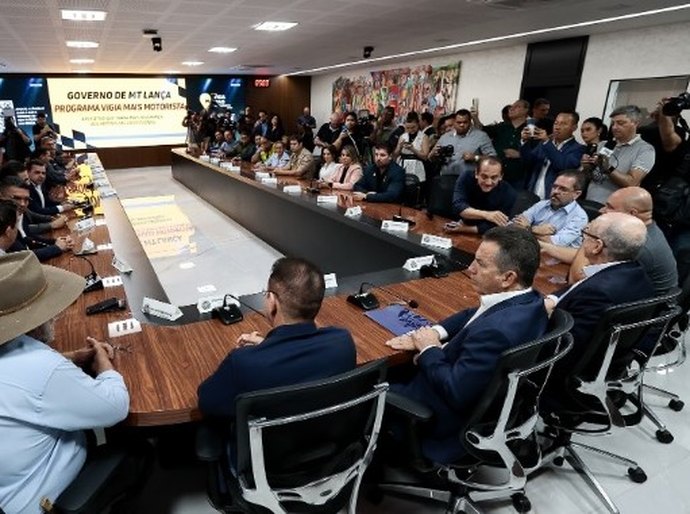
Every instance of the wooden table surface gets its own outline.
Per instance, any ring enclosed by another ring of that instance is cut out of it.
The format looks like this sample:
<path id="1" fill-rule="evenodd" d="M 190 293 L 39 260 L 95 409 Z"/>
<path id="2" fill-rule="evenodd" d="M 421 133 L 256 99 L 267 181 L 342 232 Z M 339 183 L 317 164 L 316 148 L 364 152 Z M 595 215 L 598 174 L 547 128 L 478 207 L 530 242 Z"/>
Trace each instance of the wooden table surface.
<path id="1" fill-rule="evenodd" d="M 242 322 L 228 326 L 212 319 L 176 326 L 166 326 L 142 323 L 142 332 L 113 340 L 117 345 L 129 346 L 129 351 L 116 351 L 115 366 L 123 375 L 131 396 L 130 413 L 125 423 L 138 426 L 168 425 L 199 419 L 196 391 L 199 384 L 214 371 L 222 360 L 236 345 L 238 334 L 255 330 L 265 334 L 270 328 L 266 320 L 255 313 L 249 313 Z M 359 364 L 386 357 L 392 363 L 407 361 L 411 355 L 391 350 L 383 343 L 392 336 L 389 332 L 365 316 L 361 310 L 346 302 L 346 293 L 327 297 L 316 320 L 319 326 L 337 325 L 350 329 L 357 347 L 357 359 Z M 478 304 L 478 296 L 469 279 L 463 272 L 455 272 L 442 279 L 426 278 L 391 285 L 386 288 L 405 298 L 414 298 L 419 304 L 417 312 L 434 321 L 458 311 Z M 86 336 L 107 339 L 107 324 L 113 321 L 127 319 L 133 315 L 127 311 L 88 316 L 84 314 L 86 307 L 111 296 L 125 297 L 124 289 L 120 286 L 82 295 L 61 315 L 56 324 L 56 348 L 62 351 L 83 347 Z M 559 288 L 568 270 L 565 265 L 543 262 L 534 285 L 545 294 Z M 447 220 L 439 217 L 429 220 L 423 212 L 404 207 L 403 213 L 418 222 L 411 230 L 421 233 L 441 234 L 443 225 Z M 102 251 L 88 258 L 102 277 L 118 274 L 111 264 L 112 251 Z M 90 270 L 85 260 L 66 254 L 50 263 L 85 276 Z M 361 203 L 366 215 L 378 219 L 388 219 L 400 209 L 395 205 Z M 479 236 L 455 235 L 452 239 L 455 247 L 474 253 L 480 242 Z M 110 242 L 107 226 L 97 226 L 88 236 L 97 244 Z M 397 300 L 381 290 L 376 292 L 382 304 Z M 344 194 L 343 201 L 350 202 Z"/>

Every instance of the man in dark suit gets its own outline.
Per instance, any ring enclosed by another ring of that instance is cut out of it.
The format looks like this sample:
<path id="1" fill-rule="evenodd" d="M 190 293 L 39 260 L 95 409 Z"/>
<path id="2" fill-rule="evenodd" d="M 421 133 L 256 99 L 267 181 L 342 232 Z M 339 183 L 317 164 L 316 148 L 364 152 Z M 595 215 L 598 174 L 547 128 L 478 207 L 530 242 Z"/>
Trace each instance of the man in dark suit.
<path id="1" fill-rule="evenodd" d="M 274 263 L 268 283 L 266 294 L 266 315 L 274 328 L 264 337 L 256 332 L 241 335 L 237 342 L 240 347 L 229 354 L 214 373 L 198 387 L 199 408 L 205 416 L 235 418 L 235 398 L 242 393 L 322 379 L 354 369 L 356 362 L 356 350 L 351 336 L 346 330 L 333 327 L 317 328 L 314 321 L 322 302 L 325 288 L 323 275 L 317 267 L 305 260 L 294 258 L 282 258 Z"/>
<path id="2" fill-rule="evenodd" d="M 49 215 L 57 215 L 74 209 L 74 206 L 70 203 L 59 204 L 50 199 L 48 194 L 48 190 L 45 185 L 46 181 L 46 166 L 43 162 L 33 159 L 29 162 L 28 175 L 30 183 L 30 195 L 29 210 L 38 214 Z"/>
<path id="3" fill-rule="evenodd" d="M 573 315 L 574 323 L 571 333 L 574 339 L 574 347 L 556 367 L 564 370 L 581 356 L 604 310 L 615 305 L 640 300 L 654 296 L 654 289 L 643 269 L 635 260 L 647 237 L 646 225 L 639 219 L 628 214 L 617 212 L 607 212 L 589 223 L 583 230 L 583 250 L 589 265 L 583 268 L 584 278 L 554 295 L 549 295 L 545 300 L 545 307 L 550 311 L 557 306 Z M 552 373 L 556 378 L 559 373 Z"/>
<path id="4" fill-rule="evenodd" d="M 542 200 L 550 198 L 551 189 L 556 177 L 561 171 L 578 168 L 585 148 L 573 138 L 573 134 L 577 129 L 579 121 L 579 115 L 573 111 L 565 111 L 558 114 L 554 122 L 552 135 L 542 128 L 528 126 L 523 129 L 521 135 L 523 143 L 520 150 L 520 154 L 526 170 L 526 189 L 536 194 Z M 536 143 L 535 145 L 526 143 Z"/>
<path id="5" fill-rule="evenodd" d="M 364 169 L 363 177 L 354 185 L 354 199 L 370 202 L 387 202 L 392 203 L 402 201 L 405 187 L 405 170 L 392 160 L 392 150 L 385 144 L 376 144 L 374 151 L 374 162 Z"/>
<path id="6" fill-rule="evenodd" d="M 465 453 L 460 441 L 459 430 L 492 377 L 501 353 L 543 335 L 547 325 L 547 316 L 542 296 L 530 287 L 539 265 L 539 245 L 533 235 L 517 227 L 495 227 L 485 233 L 468 272 L 481 296 L 479 308 L 466 310 L 453 315 L 433 327 L 427 327 L 388 341 L 387 345 L 400 350 L 415 350 L 419 352 L 416 358 L 418 370 L 409 382 L 393 384 L 391 390 L 426 404 L 434 411 L 434 420 L 422 443 L 424 455 L 437 462 L 448 463 L 455 461 Z"/>

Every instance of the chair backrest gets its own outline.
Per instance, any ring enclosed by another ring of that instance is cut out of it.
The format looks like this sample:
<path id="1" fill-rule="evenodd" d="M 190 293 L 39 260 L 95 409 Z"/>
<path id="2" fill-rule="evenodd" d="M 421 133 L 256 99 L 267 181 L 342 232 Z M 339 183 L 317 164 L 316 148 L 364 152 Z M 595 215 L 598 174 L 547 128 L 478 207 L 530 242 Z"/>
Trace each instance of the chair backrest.
<path id="1" fill-rule="evenodd" d="M 403 204 L 412 207 L 416 207 L 420 205 L 421 193 L 421 184 L 419 178 L 415 175 L 408 173 L 405 176 L 405 183 L 403 199 Z"/>
<path id="2" fill-rule="evenodd" d="M 520 214 L 539 201 L 539 196 L 534 193 L 526 190 L 522 190 L 517 192 L 517 196 L 510 213 L 511 218 Z"/>
<path id="3" fill-rule="evenodd" d="M 584 199 L 585 193 L 583 192 L 581 196 L 577 201 L 586 213 L 590 222 L 600 215 L 600 210 L 603 205 L 595 201 Z"/>
<path id="4" fill-rule="evenodd" d="M 359 465 L 363 472 L 373 453 L 383 411 L 387 386 L 384 382 L 386 361 L 380 360 L 360 367 L 350 372 L 319 381 L 244 394 L 236 400 L 237 473 L 246 500 L 263 506 L 274 512 L 282 512 L 278 504 L 288 500 L 275 493 L 277 489 L 299 490 L 308 484 L 328 478 L 341 477 L 335 485 L 320 487 L 315 495 L 313 489 L 286 495 L 295 502 L 323 504 L 332 499 L 356 476 L 350 472 Z"/>
<path id="5" fill-rule="evenodd" d="M 581 357 L 574 361 L 571 371 L 571 377 L 577 380 L 592 381 L 598 376 L 605 378 L 608 374 L 611 363 L 620 359 L 626 359 L 650 332 L 659 336 L 670 321 L 681 309 L 675 304 L 681 290 L 675 289 L 665 295 L 613 306 L 603 312 Z"/>
<path id="6" fill-rule="evenodd" d="M 572 337 L 569 332 L 573 325 L 573 317 L 568 313 L 559 309 L 555 309 L 549 321 L 546 333 L 541 337 L 528 343 L 509 349 L 502 354 L 492 378 L 462 431 L 466 449 L 474 456 L 484 461 L 492 461 L 495 457 L 496 449 L 478 447 L 475 434 L 486 436 L 502 434 L 492 438 L 499 443 L 505 434 L 512 431 L 518 432 L 527 423 L 523 431 L 525 438 L 531 434 L 536 422 L 539 398 L 545 386 L 554 363 L 563 357 L 572 348 Z"/>
<path id="7" fill-rule="evenodd" d="M 452 202 L 455 185 L 459 175 L 440 175 L 435 177 L 431 180 L 427 210 L 430 213 L 452 219 L 458 219 L 458 213 L 453 212 Z"/>

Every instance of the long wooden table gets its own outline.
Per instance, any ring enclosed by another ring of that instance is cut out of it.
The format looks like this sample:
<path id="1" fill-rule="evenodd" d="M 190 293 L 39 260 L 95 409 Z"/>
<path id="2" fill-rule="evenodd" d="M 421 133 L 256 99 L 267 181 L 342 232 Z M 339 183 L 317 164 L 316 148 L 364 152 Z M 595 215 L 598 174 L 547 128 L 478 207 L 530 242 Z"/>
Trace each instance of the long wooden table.
<path id="1" fill-rule="evenodd" d="M 266 320 L 259 315 L 246 310 L 244 321 L 227 327 L 205 315 L 198 315 L 195 307 L 182 307 L 185 315 L 177 325 L 151 318 L 142 323 L 142 332 L 112 340 L 119 345 L 129 346 L 129 351 L 116 352 L 115 366 L 124 375 L 131 397 L 130 413 L 125 423 L 137 426 L 149 426 L 182 423 L 199 419 L 196 391 L 199 384 L 214 371 L 226 355 L 236 347 L 236 339 L 241 333 L 256 330 L 265 334 L 270 328 Z M 424 213 L 405 208 L 403 213 L 418 222 L 407 236 L 400 238 L 372 228 L 372 220 L 388 219 L 400 209 L 398 205 L 364 204 L 365 220 L 357 221 L 345 218 L 340 210 L 326 210 L 328 219 L 322 223 L 343 223 L 348 231 L 360 231 L 368 244 L 380 245 L 384 256 L 377 266 L 386 266 L 392 255 L 396 255 L 395 268 L 377 269 L 366 267 L 358 273 L 338 277 L 339 288 L 328 292 L 316 321 L 320 326 L 337 325 L 349 329 L 356 343 L 358 364 L 385 357 L 393 364 L 409 360 L 409 354 L 393 351 L 383 344 L 392 335 L 345 300 L 346 296 L 355 291 L 364 279 L 382 285 L 402 297 L 414 299 L 420 304 L 416 311 L 431 320 L 437 320 L 478 303 L 478 296 L 467 276 L 461 270 L 441 279 L 430 278 L 420 279 L 417 274 L 401 270 L 400 266 L 409 255 L 424 255 L 432 252 L 416 243 L 422 233 L 441 233 L 445 219 L 437 218 L 429 220 Z M 117 255 L 127 260 L 136 270 L 130 275 L 122 275 L 124 287 L 111 288 L 82 295 L 58 320 L 56 347 L 60 350 L 71 350 L 83 346 L 86 336 L 107 339 L 107 323 L 132 317 L 145 318 L 140 311 L 142 296 L 149 296 L 165 300 L 165 295 L 117 199 L 110 198 L 103 201 L 107 225 L 96 227 L 89 237 L 97 244 L 113 241 Z M 176 151 L 173 158 L 202 171 L 215 174 L 225 183 L 226 193 L 240 184 L 262 191 L 270 188 Z M 534 286 L 545 293 L 556 289 L 567 271 L 566 266 L 542 263 Z M 124 297 L 126 288 L 130 310 L 87 317 L 84 313 L 86 307 L 111 296 Z M 113 252 L 103 251 L 89 257 L 98 273 L 103 277 L 118 274 L 111 264 Z M 64 254 L 54 264 L 84 275 L 90 271 L 87 262 Z M 454 248 L 474 253 L 480 242 L 477 236 L 457 235 L 453 237 Z M 313 199 L 290 196 L 290 208 L 297 212 L 301 204 L 310 217 L 319 215 Z M 382 290 L 375 293 L 383 303 L 397 300 Z M 330 252 L 352 253 L 353 247 L 349 246 L 331 247 Z M 271 189 L 277 203 L 287 194 Z M 260 299 L 248 297 L 246 302 L 260 308 Z M 349 201 L 345 194 L 342 207 L 346 207 Z M 394 249 L 386 250 L 384 242 Z"/>

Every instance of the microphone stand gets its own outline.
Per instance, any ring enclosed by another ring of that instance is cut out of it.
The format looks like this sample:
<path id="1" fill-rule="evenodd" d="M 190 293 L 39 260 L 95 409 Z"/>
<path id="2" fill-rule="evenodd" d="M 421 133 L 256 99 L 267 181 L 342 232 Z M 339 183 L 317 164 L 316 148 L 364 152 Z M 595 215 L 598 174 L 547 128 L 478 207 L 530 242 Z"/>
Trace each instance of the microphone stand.
<path id="1" fill-rule="evenodd" d="M 104 289 L 103 281 L 100 276 L 96 273 L 95 268 L 92 262 L 87 258 L 83 255 L 75 254 L 75 257 L 85 260 L 90 266 L 91 272 L 85 276 L 86 284 L 82 293 L 86 293 L 90 292 Z"/>

